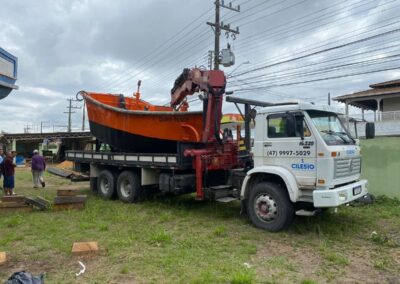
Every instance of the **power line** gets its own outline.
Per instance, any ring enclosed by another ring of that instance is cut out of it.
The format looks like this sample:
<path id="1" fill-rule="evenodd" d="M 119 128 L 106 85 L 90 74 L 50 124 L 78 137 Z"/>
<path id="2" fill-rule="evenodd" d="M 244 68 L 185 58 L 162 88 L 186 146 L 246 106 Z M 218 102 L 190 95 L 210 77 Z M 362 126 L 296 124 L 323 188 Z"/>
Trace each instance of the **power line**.
<path id="1" fill-rule="evenodd" d="M 374 70 L 366 71 L 362 72 L 345 74 L 341 75 L 328 77 L 320 78 L 309 80 L 300 81 L 287 83 L 271 85 L 261 87 L 257 87 L 253 89 L 239 89 L 233 91 L 235 92 L 258 90 L 269 89 L 275 87 L 291 86 L 301 84 L 309 83 L 328 80 L 342 78 L 355 76 L 369 74 L 380 72 L 396 70 L 400 70 L 400 66 L 394 66 L 396 67 L 378 69 Z"/>
<path id="2" fill-rule="evenodd" d="M 144 66 L 150 62 L 157 59 L 156 55 L 160 55 L 170 48 L 178 42 L 185 38 L 188 33 L 187 33 L 182 36 L 182 33 L 190 28 L 189 34 L 193 32 L 193 30 L 197 29 L 200 25 L 199 25 L 192 29 L 191 26 L 197 22 L 211 11 L 212 9 L 210 8 L 188 24 L 184 26 L 181 30 L 177 32 L 171 37 L 169 39 L 150 51 L 149 53 L 142 58 L 139 62 L 143 62 L 138 65 L 137 69 Z M 118 82 L 122 77 L 126 77 L 126 75 L 117 75 L 111 79 L 111 84 Z M 106 87 L 110 82 L 107 82 L 101 86 Z M 173 41 L 174 42 L 164 49 L 163 48 Z M 138 75 L 134 75 L 128 73 L 128 75 L 133 77 Z M 132 67 L 128 70 L 132 71 L 135 69 Z M 179 36 L 178 40 L 176 38 Z"/>
<path id="3" fill-rule="evenodd" d="M 396 54 L 394 55 L 388 56 L 384 58 L 373 59 L 362 61 L 350 63 L 323 68 L 306 72 L 301 72 L 290 74 L 281 77 L 276 79 L 268 80 L 265 79 L 257 81 L 247 81 L 253 84 L 257 84 L 265 82 L 275 84 L 279 82 L 287 82 L 284 77 L 292 79 L 306 77 L 311 77 L 317 75 L 326 74 L 345 69 L 344 67 L 354 67 L 361 66 L 361 67 L 365 66 L 370 67 L 376 65 L 381 65 L 395 58 L 399 58 L 400 54 Z"/>
<path id="4" fill-rule="evenodd" d="M 377 43 L 382 47 L 362 52 L 360 52 L 340 57 L 336 57 L 332 59 L 317 62 L 305 65 L 303 65 L 295 67 L 290 67 L 290 71 L 302 69 L 306 69 L 309 67 L 317 66 L 318 65 L 322 65 L 326 63 L 337 61 L 354 57 L 361 55 L 369 54 L 374 52 L 387 50 L 395 47 L 399 47 L 400 45 L 400 44 L 396 44 L 388 46 L 382 46 L 386 43 Z M 290 76 L 296 73 L 290 72 L 286 70 L 282 70 L 280 71 L 275 71 L 272 73 L 267 73 L 245 78 L 246 80 L 250 80 L 260 78 L 277 77 L 281 78 L 286 76 Z"/>
<path id="5" fill-rule="evenodd" d="M 353 3 L 340 9 L 338 9 L 333 12 L 325 13 L 317 17 L 314 16 L 319 13 L 333 7 L 337 7 L 337 2 L 333 5 L 317 11 L 308 14 L 299 18 L 290 20 L 290 23 L 286 23 L 271 27 L 263 31 L 259 32 L 257 37 L 251 36 L 247 36 L 242 42 L 237 45 L 237 47 L 249 46 L 255 39 L 265 38 L 264 34 L 268 34 L 268 37 L 261 42 L 270 41 L 273 36 L 285 34 L 286 37 L 290 31 L 292 32 L 301 28 L 309 26 L 310 24 L 314 24 L 317 20 L 322 18 L 325 19 L 330 19 L 334 15 L 341 11 L 351 11 L 364 5 L 370 4 L 372 2 L 366 2 L 365 0 L 361 0 L 361 1 Z M 300 20 L 305 19 L 311 17 L 311 21 L 307 21 L 296 23 Z M 364 3 L 363 4 L 355 7 L 352 7 L 360 3 Z M 319 27 L 321 27 L 321 23 L 318 21 Z M 335 19 L 335 23 L 337 23 L 337 19 Z M 348 9 L 351 7 L 353 9 Z M 273 31 L 273 33 L 270 32 Z"/>
<path id="6" fill-rule="evenodd" d="M 255 49 L 262 44 L 263 48 L 267 46 L 279 40 L 288 38 L 288 34 L 289 34 L 295 30 L 302 27 L 298 25 L 294 28 L 291 28 L 284 30 L 277 31 L 269 35 L 266 40 L 256 43 L 251 42 L 253 41 L 246 41 L 244 45 L 251 45 L 251 48 L 246 50 L 247 53 L 251 50 Z M 343 17 L 324 24 L 319 23 L 318 27 L 320 28 L 329 24 L 335 24 L 331 28 L 327 29 L 338 28 L 339 20 L 350 18 L 347 16 Z M 348 34 L 352 34 L 349 38 L 355 37 L 353 34 L 356 31 L 361 30 L 365 30 L 365 25 L 364 27 L 354 30 L 341 35 L 342 36 Z M 373 8 L 375 9 L 383 5 L 386 5 L 397 0 L 392 0 L 392 1 L 381 4 Z M 347 23 L 353 23 L 353 19 L 348 20 L 350 21 L 341 22 L 340 25 L 343 25 Z M 370 16 L 387 11 L 385 10 L 381 11 L 381 10 L 374 13 L 370 13 Z M 312 27 L 308 29 L 300 32 L 302 33 L 316 29 Z M 368 9 L 351 14 L 353 16 L 362 12 L 366 12 Z M 240 46 L 240 42 L 238 51 L 244 49 L 244 46 Z M 268 44 L 263 43 L 268 40 L 270 43 Z M 377 24 L 376 23 L 367 27 L 371 27 Z M 388 20 L 397 19 L 397 17 L 395 17 Z M 387 20 L 385 20 L 378 23 L 387 22 Z M 302 26 L 310 26 L 309 22 L 308 24 Z M 300 36 L 303 35 L 298 32 L 297 34 Z M 370 30 L 363 33 L 370 33 Z M 276 37 L 278 36 L 283 36 L 277 39 Z M 332 43 L 328 43 L 328 44 L 322 46 L 326 46 Z M 354 8 L 349 10 L 350 11 L 356 9 Z M 365 4 L 363 4 L 355 8 L 359 7 Z M 339 39 L 334 42 L 340 41 Z M 396 7 L 400 5 L 394 6 Z M 275 41 L 271 40 L 275 39 Z M 262 65 L 263 63 L 259 64 Z"/>
<path id="7" fill-rule="evenodd" d="M 396 33 L 400 31 L 400 27 L 392 30 L 371 36 L 343 44 L 328 48 L 314 52 L 301 56 L 296 57 L 271 64 L 256 68 L 251 70 L 245 71 L 236 75 L 232 76 L 233 77 L 241 76 L 250 73 L 257 71 L 262 70 L 283 64 L 295 61 L 313 56 L 327 52 L 339 49 L 357 44 L 367 41 L 385 36 L 391 34 Z"/>

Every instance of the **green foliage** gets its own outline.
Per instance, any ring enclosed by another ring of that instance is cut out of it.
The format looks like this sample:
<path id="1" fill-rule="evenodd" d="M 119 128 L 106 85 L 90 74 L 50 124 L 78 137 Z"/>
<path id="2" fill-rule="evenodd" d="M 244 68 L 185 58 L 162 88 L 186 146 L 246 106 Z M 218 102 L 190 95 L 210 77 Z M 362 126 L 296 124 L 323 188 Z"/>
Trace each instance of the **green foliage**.
<path id="1" fill-rule="evenodd" d="M 230 283 L 235 284 L 250 284 L 255 282 L 255 277 L 254 272 L 249 269 L 245 270 L 243 270 L 238 272 L 234 274 L 230 282 Z"/>
<path id="2" fill-rule="evenodd" d="M 162 244 L 167 244 L 172 242 L 172 238 L 170 234 L 167 231 L 163 230 L 157 230 L 150 233 L 150 243 L 158 245 L 158 246 Z"/>

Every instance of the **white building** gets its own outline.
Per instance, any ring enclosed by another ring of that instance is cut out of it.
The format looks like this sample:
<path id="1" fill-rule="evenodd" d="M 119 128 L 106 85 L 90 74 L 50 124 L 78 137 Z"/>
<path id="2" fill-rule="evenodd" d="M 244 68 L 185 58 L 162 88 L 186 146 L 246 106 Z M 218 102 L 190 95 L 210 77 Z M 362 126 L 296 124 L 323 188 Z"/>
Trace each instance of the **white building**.
<path id="1" fill-rule="evenodd" d="M 375 121 L 376 136 L 387 136 L 400 135 L 400 79 L 370 85 L 371 89 L 341 96 L 334 98 L 334 100 L 345 104 L 346 110 L 346 115 L 348 118 L 349 112 L 349 106 L 353 106 L 361 109 L 361 115 L 350 115 L 365 121 Z M 366 111 L 371 111 L 373 112 L 366 113 Z"/>

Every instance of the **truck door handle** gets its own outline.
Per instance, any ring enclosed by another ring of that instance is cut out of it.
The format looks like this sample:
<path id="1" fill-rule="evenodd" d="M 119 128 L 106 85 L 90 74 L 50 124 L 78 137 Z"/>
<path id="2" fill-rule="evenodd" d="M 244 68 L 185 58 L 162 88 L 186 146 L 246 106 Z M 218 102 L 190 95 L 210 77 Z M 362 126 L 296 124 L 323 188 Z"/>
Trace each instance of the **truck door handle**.
<path id="1" fill-rule="evenodd" d="M 264 143 L 264 147 L 271 147 L 272 145 L 272 143 L 270 142 L 266 143 Z"/>

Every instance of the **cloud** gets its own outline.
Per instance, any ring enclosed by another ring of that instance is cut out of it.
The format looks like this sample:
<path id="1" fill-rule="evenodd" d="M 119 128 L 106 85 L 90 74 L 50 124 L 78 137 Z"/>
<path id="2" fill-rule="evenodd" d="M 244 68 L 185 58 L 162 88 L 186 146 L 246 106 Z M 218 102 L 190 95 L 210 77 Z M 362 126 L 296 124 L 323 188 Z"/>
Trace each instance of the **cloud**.
<path id="1" fill-rule="evenodd" d="M 14 0 L 3 1 L 0 13 L 0 45 L 19 57 L 19 74 L 17 84 L 21 87 L 1 102 L 0 128 L 12 132 L 22 131 L 25 123 L 39 124 L 43 121 L 50 121 L 49 125 L 66 125 L 67 118 L 65 112 L 68 98 L 73 98 L 79 90 L 132 94 L 136 89 L 138 80 L 142 80 L 142 98 L 156 104 L 168 103 L 173 82 L 185 67 L 208 66 L 207 52 L 213 49 L 213 31 L 204 22 L 213 20 L 213 1 L 195 0 L 188 1 L 172 0 L 161 1 L 151 0 L 136 0 L 100 1 L 90 0 L 32 1 Z M 228 74 L 242 62 L 248 61 L 252 63 L 240 67 L 237 71 L 246 71 L 269 62 L 276 62 L 292 56 L 302 49 L 306 53 L 315 45 L 340 40 L 344 33 L 351 35 L 369 31 L 379 23 L 397 16 L 399 9 L 395 2 L 386 0 L 362 2 L 363 6 L 357 9 L 346 8 L 357 3 L 350 1 L 305 1 L 300 5 L 289 7 L 295 4 L 291 0 L 284 3 L 258 0 L 248 1 L 237 0 L 233 4 L 242 4 L 240 14 L 221 8 L 221 19 L 233 27 L 240 26 L 240 33 L 235 40 L 221 36 L 221 49 L 230 43 L 236 55 L 236 65 L 225 69 Z M 399 78 L 400 72 L 388 72 L 358 77 L 352 77 L 290 87 L 282 87 L 238 94 L 244 97 L 274 101 L 303 98 L 325 101 L 327 92 L 331 92 L 332 96 L 365 89 L 372 83 Z M 362 47 L 367 51 L 371 48 L 367 44 L 335 53 L 327 53 L 260 72 L 255 75 L 289 71 L 300 66 L 334 58 Z M 81 111 L 77 111 L 73 119 L 75 127 L 79 127 Z M 378 58 L 393 51 L 371 54 L 371 58 Z M 229 80 L 229 88 L 244 85 Z M 196 102 L 190 109 L 201 110 L 201 104 Z M 231 105 L 225 104 L 224 110 L 234 111 Z M 311 25 L 311 20 L 319 16 L 319 20 Z M 323 8 L 327 16 L 320 16 Z M 300 19 L 309 13 L 312 17 Z M 280 81 L 291 81 L 285 77 Z M 271 8 L 267 6 L 272 4 L 277 4 Z"/>

